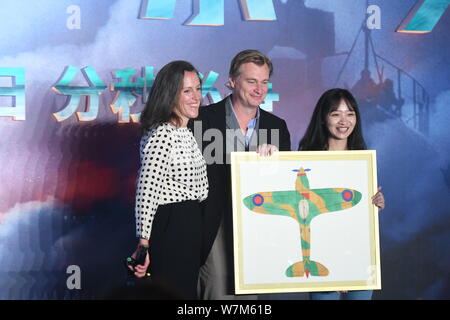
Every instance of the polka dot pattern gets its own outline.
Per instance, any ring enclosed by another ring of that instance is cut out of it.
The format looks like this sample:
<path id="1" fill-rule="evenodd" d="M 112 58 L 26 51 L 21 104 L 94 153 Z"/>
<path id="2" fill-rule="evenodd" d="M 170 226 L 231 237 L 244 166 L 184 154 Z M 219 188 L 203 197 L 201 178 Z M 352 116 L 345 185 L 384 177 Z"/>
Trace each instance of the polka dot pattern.
<path id="1" fill-rule="evenodd" d="M 136 216 L 136 233 L 137 237 L 148 239 L 150 238 L 152 224 L 158 205 L 173 203 L 188 200 L 194 200 L 203 201 L 208 195 L 208 182 L 206 172 L 206 163 L 189 128 L 178 128 L 168 123 L 164 123 L 143 136 L 140 143 L 140 157 L 141 163 L 136 188 L 135 212 Z"/>

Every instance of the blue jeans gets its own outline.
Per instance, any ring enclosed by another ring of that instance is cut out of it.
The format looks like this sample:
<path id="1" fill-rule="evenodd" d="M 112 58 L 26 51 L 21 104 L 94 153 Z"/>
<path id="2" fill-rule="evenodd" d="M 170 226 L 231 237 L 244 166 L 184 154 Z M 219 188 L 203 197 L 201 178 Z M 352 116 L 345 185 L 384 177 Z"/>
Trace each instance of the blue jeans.
<path id="1" fill-rule="evenodd" d="M 333 292 L 311 292 L 310 295 L 310 300 L 371 300 L 373 291 L 371 290 L 362 290 L 358 291 L 349 291 L 346 293 L 340 293 L 332 291 Z"/>

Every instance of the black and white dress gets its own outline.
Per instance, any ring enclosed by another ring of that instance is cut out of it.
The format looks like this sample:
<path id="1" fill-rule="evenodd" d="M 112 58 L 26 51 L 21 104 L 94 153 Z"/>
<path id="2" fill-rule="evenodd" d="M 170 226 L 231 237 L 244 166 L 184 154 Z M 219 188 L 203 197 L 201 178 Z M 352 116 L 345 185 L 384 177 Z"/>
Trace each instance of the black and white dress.
<path id="1" fill-rule="evenodd" d="M 160 280 L 185 297 L 195 299 L 198 274 L 202 255 L 202 213 L 200 202 L 206 199 L 208 194 L 208 184 L 205 161 L 190 129 L 183 127 L 177 127 L 167 122 L 150 131 L 142 137 L 140 145 L 140 156 L 141 164 L 137 181 L 135 210 L 136 220 L 136 236 L 150 240 L 150 272 L 153 278 Z"/>

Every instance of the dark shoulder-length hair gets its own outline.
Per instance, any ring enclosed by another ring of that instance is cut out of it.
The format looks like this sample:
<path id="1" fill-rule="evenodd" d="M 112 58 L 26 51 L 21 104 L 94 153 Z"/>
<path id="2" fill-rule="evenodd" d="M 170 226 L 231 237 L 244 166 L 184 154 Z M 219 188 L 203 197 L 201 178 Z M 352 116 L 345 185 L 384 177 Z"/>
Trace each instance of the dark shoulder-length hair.
<path id="1" fill-rule="evenodd" d="M 328 150 L 328 139 L 330 135 L 327 125 L 327 116 L 338 108 L 341 100 L 344 100 L 348 106 L 350 110 L 354 111 L 356 116 L 356 124 L 353 131 L 347 141 L 347 148 L 350 150 L 364 150 L 367 148 L 362 133 L 361 118 L 359 108 L 355 99 L 347 89 L 335 88 L 324 92 L 318 101 L 313 112 L 310 122 L 303 138 L 301 139 L 298 150 L 308 151 L 321 150 Z"/>
<path id="2" fill-rule="evenodd" d="M 167 122 L 171 122 L 177 125 L 181 125 L 181 119 L 175 112 L 178 102 L 180 93 L 183 86 L 184 73 L 193 71 L 199 74 L 195 67 L 190 62 L 178 60 L 179 61 L 173 61 L 165 65 L 158 73 L 151 89 L 145 106 L 140 117 L 141 132 L 143 134 L 161 124 Z M 200 84 L 201 80 L 199 76 Z"/>

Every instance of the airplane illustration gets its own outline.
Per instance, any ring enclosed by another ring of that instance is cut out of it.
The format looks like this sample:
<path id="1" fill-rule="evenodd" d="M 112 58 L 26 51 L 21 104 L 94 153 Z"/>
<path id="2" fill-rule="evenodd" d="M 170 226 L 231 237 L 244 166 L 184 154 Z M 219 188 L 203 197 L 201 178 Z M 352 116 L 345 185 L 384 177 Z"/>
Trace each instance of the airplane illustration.
<path id="1" fill-rule="evenodd" d="M 302 253 L 303 260 L 295 263 L 287 268 L 285 274 L 289 277 L 318 276 L 327 276 L 329 273 L 328 269 L 320 263 L 310 259 L 310 252 L 311 248 L 310 239 L 310 224 L 313 218 L 319 215 L 347 209 L 357 205 L 361 199 L 361 193 L 355 190 L 344 188 L 332 188 L 310 189 L 308 178 L 306 174 L 307 169 L 300 168 L 299 170 L 292 170 L 298 172 L 295 183 L 295 190 L 285 191 L 259 192 L 246 197 L 243 200 L 244 205 L 250 210 L 257 213 L 265 214 L 286 216 L 294 219 L 299 223 Z"/>

